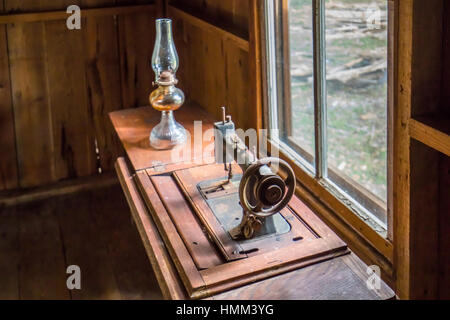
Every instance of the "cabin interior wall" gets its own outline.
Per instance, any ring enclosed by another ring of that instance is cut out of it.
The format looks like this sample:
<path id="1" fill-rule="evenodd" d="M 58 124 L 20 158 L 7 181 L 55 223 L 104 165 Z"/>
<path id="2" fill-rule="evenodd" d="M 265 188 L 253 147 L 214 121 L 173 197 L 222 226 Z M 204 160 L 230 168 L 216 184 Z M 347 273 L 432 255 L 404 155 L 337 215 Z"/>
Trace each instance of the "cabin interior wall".
<path id="1" fill-rule="evenodd" d="M 450 297 L 450 221 L 450 199 L 449 195 L 450 185 L 450 157 L 440 153 L 439 172 L 440 175 L 439 180 L 439 235 L 438 242 L 439 240 L 438 249 L 439 255 L 438 259 L 439 289 L 439 298 L 448 300 Z"/>
<path id="2" fill-rule="evenodd" d="M 411 289 L 411 298 L 418 299 L 449 299 L 450 275 L 448 267 L 450 263 L 450 238 L 449 234 L 450 226 L 450 201 L 448 195 L 450 188 L 450 157 L 443 154 L 413 139 L 410 152 L 415 155 L 411 158 L 411 223 L 412 227 L 411 236 L 411 272 L 412 276 Z"/>
<path id="3" fill-rule="evenodd" d="M 213 24 L 222 28 L 230 30 L 248 38 L 248 16 L 250 0 L 229 0 L 225 1 L 217 0 L 190 0 L 186 1 L 180 0 L 169 0 L 169 4 L 193 13 L 199 16 Z"/>
<path id="4" fill-rule="evenodd" d="M 450 157 L 440 153 L 439 172 L 439 245 L 438 249 L 440 253 L 438 262 L 439 268 L 439 297 L 442 299 L 450 299 L 450 210 L 450 199 L 449 195 L 450 187 Z M 450 116 L 450 1 L 444 1 L 444 8 L 443 15 L 444 19 L 443 26 L 444 30 L 443 39 L 443 54 L 442 59 L 444 64 L 443 68 L 442 85 L 442 101 L 440 105 L 440 113 L 447 118 Z"/>
<path id="5" fill-rule="evenodd" d="M 34 187 L 48 184 L 61 180 L 91 175 L 113 170 L 114 161 L 122 152 L 107 115 L 109 111 L 147 105 L 153 76 L 148 63 L 151 57 L 154 41 L 154 11 L 145 11 L 131 14 L 112 16 L 101 16 L 82 18 L 81 30 L 69 30 L 64 20 L 0 24 L 0 190 Z M 83 8 L 105 7 L 155 3 L 150 0 L 0 0 L 0 13 L 5 14 L 65 10 L 69 5 L 76 4 Z"/>
<path id="6" fill-rule="evenodd" d="M 410 209 L 409 216 L 410 228 L 408 236 L 409 240 L 410 256 L 408 261 L 410 268 L 410 282 L 409 297 L 415 299 L 425 299 L 448 298 L 450 284 L 449 259 L 450 237 L 448 236 L 450 229 L 450 207 L 448 198 L 450 173 L 449 168 L 450 158 L 446 155 L 411 138 L 410 159 Z M 422 1 L 414 1 L 412 71 L 411 118 L 426 121 L 439 127 L 438 123 L 448 118 L 449 107 L 450 71 L 450 63 L 448 58 L 450 53 L 450 6 L 448 1 L 438 0 L 433 0 L 426 3 Z"/>
<path id="7" fill-rule="evenodd" d="M 148 95 L 152 87 L 153 73 L 149 67 L 154 41 L 154 19 L 163 14 L 157 11 L 125 15 L 82 18 L 82 30 L 67 30 L 64 20 L 0 24 L 0 139 L 2 150 L 0 154 L 0 190 L 27 188 L 50 184 L 62 180 L 97 174 L 113 170 L 114 160 L 123 152 L 114 134 L 107 115 L 109 111 L 148 105 Z M 249 113 L 249 52 L 241 48 L 231 40 L 222 38 L 210 30 L 205 30 L 183 19 L 174 19 L 174 34 L 181 65 L 178 75 L 180 86 L 185 92 L 187 100 L 196 103 L 220 118 L 219 106 L 225 105 L 239 127 L 246 128 L 252 127 L 252 119 Z M 173 0 L 167 2 L 247 40 L 249 0 L 222 1 L 218 0 L 190 1 Z M 76 4 L 83 8 L 88 8 L 143 4 L 155 4 L 158 11 L 164 0 L 48 0 L 42 1 L 0 0 L 0 13 L 5 14 L 65 10 L 69 4 Z"/>
<path id="8" fill-rule="evenodd" d="M 443 26 L 443 57 L 442 55 L 443 65 L 442 83 L 443 85 L 442 90 L 442 94 L 441 111 L 448 116 L 450 115 L 450 58 L 449 60 L 450 54 L 450 1 L 444 1 L 443 7 L 444 5 L 443 15 L 444 19 Z"/>
<path id="9" fill-rule="evenodd" d="M 217 26 L 242 38 L 248 40 L 248 14 L 250 1 L 244 0 L 223 1 L 219 0 L 196 0 L 186 1 L 174 0 L 169 2 L 169 15 L 174 21 L 174 36 L 177 49 L 180 59 L 180 68 L 177 75 L 180 81 L 179 85 L 186 94 L 186 99 L 198 104 L 219 119 L 221 118 L 221 112 L 219 107 L 223 105 L 227 107 L 227 113 L 231 115 L 239 128 L 247 129 L 253 127 L 254 115 L 249 99 L 251 77 L 249 73 L 249 52 L 241 48 L 232 40 L 223 38 L 213 30 L 197 26 L 191 20 L 170 15 L 170 7 L 178 8 L 213 25 Z"/>

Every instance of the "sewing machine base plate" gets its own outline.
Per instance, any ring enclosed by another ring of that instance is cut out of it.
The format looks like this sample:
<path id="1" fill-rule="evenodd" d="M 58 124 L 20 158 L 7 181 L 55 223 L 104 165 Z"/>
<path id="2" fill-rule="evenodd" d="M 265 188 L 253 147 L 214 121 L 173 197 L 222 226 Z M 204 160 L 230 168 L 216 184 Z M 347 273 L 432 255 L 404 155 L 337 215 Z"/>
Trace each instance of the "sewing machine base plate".
<path id="1" fill-rule="evenodd" d="M 286 208 L 269 220 L 268 224 L 273 224 L 272 228 L 267 226 L 265 232 L 250 240 L 236 239 L 230 231 L 239 223 L 242 216 L 237 194 L 232 188 L 218 195 L 209 194 L 205 196 L 205 189 L 224 178 L 223 165 L 212 164 L 193 167 L 159 175 L 154 172 L 144 171 L 137 172 L 135 177 L 136 183 L 166 245 L 188 294 L 192 298 L 202 298 L 249 283 L 336 257 L 348 253 L 345 243 L 341 240 L 295 196 Z M 233 172 L 239 172 L 240 168 L 236 165 Z M 235 176 L 235 183 L 239 182 L 239 176 Z"/>
<path id="2" fill-rule="evenodd" d="M 224 230 L 227 231 L 231 238 L 239 243 L 255 241 L 265 237 L 275 237 L 291 231 L 291 227 L 282 214 L 278 213 L 264 219 L 262 219 L 263 224 L 261 229 L 256 231 L 254 236 L 250 239 L 244 239 L 240 231 L 240 226 L 243 216 L 243 212 L 242 208 L 239 204 L 239 183 L 242 175 L 235 175 L 228 181 L 226 176 L 219 179 L 214 179 L 201 182 L 197 185 L 198 189 Z"/>

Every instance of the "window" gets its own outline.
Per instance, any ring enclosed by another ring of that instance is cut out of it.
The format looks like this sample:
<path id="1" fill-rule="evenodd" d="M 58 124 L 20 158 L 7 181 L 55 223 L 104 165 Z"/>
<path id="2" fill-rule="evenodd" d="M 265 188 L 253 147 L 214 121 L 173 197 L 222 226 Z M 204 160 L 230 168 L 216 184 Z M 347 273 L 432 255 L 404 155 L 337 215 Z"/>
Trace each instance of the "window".
<path id="1" fill-rule="evenodd" d="M 267 125 L 272 129 L 277 129 L 278 135 L 271 134 L 272 141 L 280 145 L 280 149 L 295 159 L 301 169 L 310 175 L 337 198 L 351 207 L 361 217 L 384 236 L 387 229 L 388 143 L 388 129 L 390 118 L 388 104 L 388 82 L 390 78 L 388 64 L 388 15 L 388 0 L 265 0 L 266 49 L 268 101 L 267 105 L 268 117 Z"/>

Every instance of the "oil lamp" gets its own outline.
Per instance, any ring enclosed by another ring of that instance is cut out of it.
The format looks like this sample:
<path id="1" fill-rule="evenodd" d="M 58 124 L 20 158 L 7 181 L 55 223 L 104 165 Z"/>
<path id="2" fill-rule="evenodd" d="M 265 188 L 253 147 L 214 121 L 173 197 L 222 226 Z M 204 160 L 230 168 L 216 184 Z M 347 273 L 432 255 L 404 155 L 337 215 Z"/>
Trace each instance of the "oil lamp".
<path id="1" fill-rule="evenodd" d="M 150 135 L 150 145 L 156 149 L 168 149 L 185 142 L 187 136 L 185 128 L 175 120 L 174 111 L 181 107 L 185 99 L 184 94 L 180 89 L 175 86 L 178 82 L 175 76 L 179 63 L 177 52 L 174 43 L 172 33 L 172 23 L 171 19 L 156 19 L 156 37 L 154 49 L 152 57 L 152 68 L 155 73 L 155 80 L 153 84 L 158 86 L 149 96 L 150 103 L 154 109 L 162 112 L 160 123 L 153 128 Z"/>

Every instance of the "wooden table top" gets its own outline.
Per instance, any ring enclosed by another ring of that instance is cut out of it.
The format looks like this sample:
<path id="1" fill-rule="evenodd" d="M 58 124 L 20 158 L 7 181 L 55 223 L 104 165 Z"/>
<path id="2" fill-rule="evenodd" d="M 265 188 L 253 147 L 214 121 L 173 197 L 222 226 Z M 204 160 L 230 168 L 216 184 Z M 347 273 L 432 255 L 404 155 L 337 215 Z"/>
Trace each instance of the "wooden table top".
<path id="1" fill-rule="evenodd" d="M 169 171 L 173 168 L 179 169 L 183 164 L 171 163 L 170 151 L 160 151 L 152 149 L 149 145 L 148 140 L 151 129 L 159 120 L 159 113 L 148 107 L 116 111 L 110 114 L 111 120 L 126 151 L 129 165 L 123 158 L 119 158 L 116 164 L 116 169 L 133 217 L 164 296 L 168 299 L 184 299 L 188 297 L 173 261 L 133 177 L 136 172 L 143 171 L 151 173 L 152 168 L 159 167 L 157 161 L 166 165 L 165 170 Z M 384 282 L 380 280 L 380 288 L 376 290 L 369 289 L 367 283 L 369 276 L 367 272 L 367 266 L 355 255 L 351 253 L 263 280 L 212 296 L 211 299 L 363 299 L 390 299 L 394 297 L 394 293 Z M 182 108 L 175 113 L 175 117 L 188 131 L 192 132 L 194 120 L 203 120 L 203 130 L 211 129 L 214 119 L 202 109 L 194 105 L 189 105 Z M 193 158 L 198 157 L 204 149 L 193 153 Z M 210 145 L 206 143 L 203 147 Z"/>
<path id="2" fill-rule="evenodd" d="M 141 107 L 139 108 L 116 111 L 110 113 L 110 118 L 117 134 L 135 171 L 152 168 L 162 163 L 166 165 L 173 164 L 172 155 L 172 150 L 156 150 L 151 147 L 149 141 L 149 137 L 151 130 L 159 121 L 162 113 L 150 107 Z M 202 131 L 204 135 L 207 130 L 212 129 L 215 119 L 203 109 L 194 104 L 190 103 L 185 105 L 178 110 L 174 112 L 176 121 L 183 125 L 189 133 L 191 137 L 191 146 L 198 145 L 200 141 L 194 141 L 194 121 L 202 121 Z M 213 148 L 209 147 L 214 142 L 211 135 L 209 141 L 202 141 L 202 147 L 198 148 L 193 148 L 188 160 L 194 161 L 202 157 L 206 159 L 213 156 Z M 205 135 L 206 140 L 209 137 Z M 209 153 L 203 154 L 204 151 Z"/>

